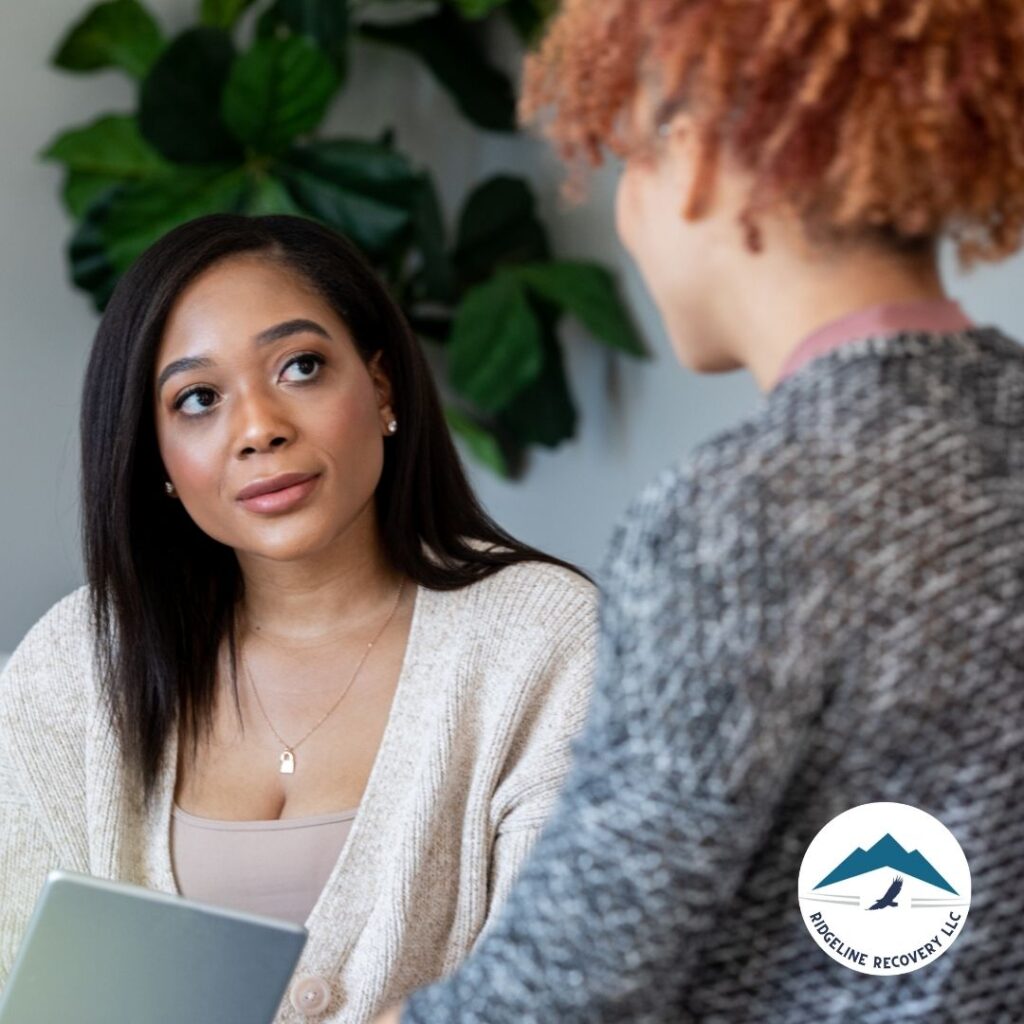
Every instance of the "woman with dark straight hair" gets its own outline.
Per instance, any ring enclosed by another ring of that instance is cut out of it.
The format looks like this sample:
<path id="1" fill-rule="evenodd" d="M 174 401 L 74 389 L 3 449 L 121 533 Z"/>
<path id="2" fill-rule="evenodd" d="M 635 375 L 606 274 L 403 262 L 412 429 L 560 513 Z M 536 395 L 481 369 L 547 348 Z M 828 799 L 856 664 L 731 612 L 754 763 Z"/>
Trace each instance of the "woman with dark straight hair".
<path id="1" fill-rule="evenodd" d="M 424 357 L 401 313 L 358 252 L 336 233 L 302 217 L 214 215 L 179 226 L 150 248 L 120 281 L 99 326 L 85 378 L 81 418 L 83 534 L 88 583 L 57 603 L 27 635 L 0 676 L 0 984 L 6 975 L 38 890 L 50 868 L 77 870 L 307 924 L 311 936 L 279 1020 L 364 1021 L 380 1006 L 455 967 L 487 925 L 543 823 L 567 769 L 569 743 L 586 710 L 594 652 L 594 587 L 579 569 L 512 539 L 484 512 L 466 480 Z"/>

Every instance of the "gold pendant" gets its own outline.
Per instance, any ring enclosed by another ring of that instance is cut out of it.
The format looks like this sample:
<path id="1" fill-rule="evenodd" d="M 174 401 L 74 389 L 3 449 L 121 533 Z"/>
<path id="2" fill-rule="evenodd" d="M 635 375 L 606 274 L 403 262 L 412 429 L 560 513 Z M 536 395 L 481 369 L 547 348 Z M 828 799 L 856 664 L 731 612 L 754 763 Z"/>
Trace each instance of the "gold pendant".
<path id="1" fill-rule="evenodd" d="M 295 758 L 293 752 L 289 749 L 287 749 L 280 754 L 280 764 L 279 773 L 284 774 L 293 774 L 295 770 Z"/>

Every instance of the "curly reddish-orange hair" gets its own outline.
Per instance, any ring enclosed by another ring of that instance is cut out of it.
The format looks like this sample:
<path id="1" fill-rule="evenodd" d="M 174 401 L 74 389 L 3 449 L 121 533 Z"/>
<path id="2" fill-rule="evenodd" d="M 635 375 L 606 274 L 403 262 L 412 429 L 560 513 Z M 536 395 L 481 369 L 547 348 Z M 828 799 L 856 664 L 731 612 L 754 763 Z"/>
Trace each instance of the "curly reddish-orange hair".
<path id="1" fill-rule="evenodd" d="M 570 186 L 580 184 L 588 168 L 601 164 L 604 150 L 626 157 L 644 142 L 627 125 L 642 85 L 655 83 L 662 110 L 685 106 L 698 134 L 703 174 L 685 214 L 695 217 L 713 181 L 716 154 L 725 150 L 751 175 L 752 185 L 743 219 L 755 245 L 757 212 L 779 205 L 794 210 L 805 224 L 837 238 L 876 234 L 902 242 L 951 236 L 964 263 L 1004 257 L 1020 247 L 1024 225 L 1024 0 L 565 0 L 539 49 L 527 58 L 520 116 L 526 122 L 548 113 L 544 130 L 571 168 Z M 655 138 L 656 124 L 643 126 L 647 137 Z"/>

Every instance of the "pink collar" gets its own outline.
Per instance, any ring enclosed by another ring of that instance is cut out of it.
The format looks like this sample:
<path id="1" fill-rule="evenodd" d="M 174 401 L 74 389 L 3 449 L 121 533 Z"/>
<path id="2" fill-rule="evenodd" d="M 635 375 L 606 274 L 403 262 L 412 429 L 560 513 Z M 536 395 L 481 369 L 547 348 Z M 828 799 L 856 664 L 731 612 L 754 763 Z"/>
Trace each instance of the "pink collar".
<path id="1" fill-rule="evenodd" d="M 807 336 L 791 351 L 777 379 L 776 384 L 790 376 L 813 359 L 846 343 L 874 336 L 892 335 L 909 332 L 947 333 L 961 331 L 974 326 L 956 301 L 939 299 L 879 305 L 853 312 L 828 323 Z"/>

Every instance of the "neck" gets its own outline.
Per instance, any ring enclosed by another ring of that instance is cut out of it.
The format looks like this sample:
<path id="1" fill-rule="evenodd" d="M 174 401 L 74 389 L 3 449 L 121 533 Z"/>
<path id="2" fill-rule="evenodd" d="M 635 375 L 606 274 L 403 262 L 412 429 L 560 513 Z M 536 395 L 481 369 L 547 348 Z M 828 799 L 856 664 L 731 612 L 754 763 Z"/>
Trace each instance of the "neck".
<path id="1" fill-rule="evenodd" d="M 281 647 L 305 650 L 342 640 L 353 631 L 365 631 L 366 622 L 378 620 L 382 606 L 392 604 L 403 575 L 392 566 L 384 548 L 372 503 L 364 514 L 327 548 L 299 559 L 280 561 L 238 551 L 237 555 L 245 582 L 241 616 L 244 632 Z"/>
<path id="2" fill-rule="evenodd" d="M 772 247 L 770 240 L 764 254 L 746 256 L 741 262 L 741 279 L 734 288 L 722 288 L 719 293 L 725 300 L 716 319 L 721 346 L 735 362 L 749 369 L 762 392 L 770 391 L 791 352 L 807 336 L 832 321 L 872 306 L 947 299 L 935 257 L 913 259 L 875 249 L 841 254 L 803 251 L 797 248 Z"/>

